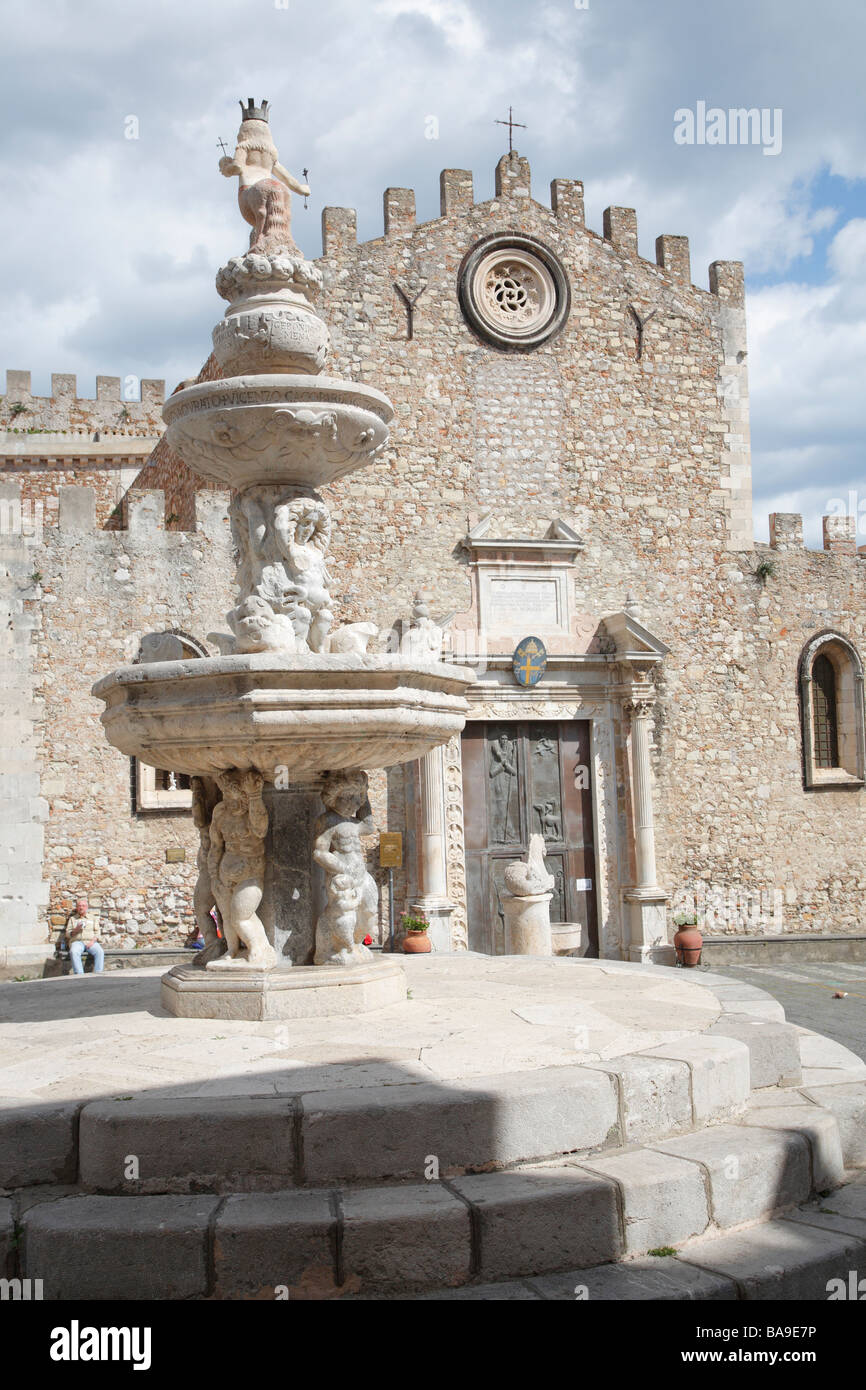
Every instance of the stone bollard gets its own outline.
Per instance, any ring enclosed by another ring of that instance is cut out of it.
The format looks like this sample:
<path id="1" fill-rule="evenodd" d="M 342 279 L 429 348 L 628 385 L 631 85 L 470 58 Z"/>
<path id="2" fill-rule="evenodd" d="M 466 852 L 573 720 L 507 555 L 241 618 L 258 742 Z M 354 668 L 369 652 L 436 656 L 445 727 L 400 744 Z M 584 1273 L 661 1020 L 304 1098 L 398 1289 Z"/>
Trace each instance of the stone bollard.
<path id="1" fill-rule="evenodd" d="M 553 952 L 550 916 L 550 904 L 553 894 L 548 892 L 523 896 L 517 896 L 503 891 L 500 896 L 505 918 L 505 947 L 507 955 L 551 956 Z"/>

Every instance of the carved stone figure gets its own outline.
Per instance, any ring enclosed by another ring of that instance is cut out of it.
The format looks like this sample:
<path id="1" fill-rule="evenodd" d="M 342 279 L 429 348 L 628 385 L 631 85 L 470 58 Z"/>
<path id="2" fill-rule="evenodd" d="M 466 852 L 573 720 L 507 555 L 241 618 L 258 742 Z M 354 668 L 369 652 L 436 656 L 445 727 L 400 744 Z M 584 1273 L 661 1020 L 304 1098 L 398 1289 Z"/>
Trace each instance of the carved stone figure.
<path id="1" fill-rule="evenodd" d="M 265 865 L 264 840 L 268 826 L 268 814 L 262 799 L 263 779 L 258 772 L 233 770 L 217 774 L 216 780 L 223 798 L 215 807 L 210 826 L 210 843 L 207 866 L 227 945 L 227 954 L 209 965 L 211 969 L 242 965 L 265 969 L 276 965 L 276 956 L 257 913 L 262 896 Z"/>
<path id="2" fill-rule="evenodd" d="M 430 593 L 419 591 L 414 597 L 412 617 L 400 643 L 401 653 L 424 660 L 440 660 L 442 656 L 443 640 L 443 629 L 432 621 L 430 614 Z"/>
<path id="3" fill-rule="evenodd" d="M 317 919 L 315 964 L 352 965 L 371 958 L 369 949 L 361 943 L 370 926 L 370 910 L 375 913 L 370 886 L 375 890 L 375 884 L 367 871 L 358 822 L 343 819 L 315 839 L 313 860 L 324 869 L 327 879 L 327 906 Z"/>
<path id="4" fill-rule="evenodd" d="M 505 919 L 505 948 L 507 954 L 550 956 L 553 950 L 550 917 L 550 905 L 555 879 L 546 869 L 544 859 L 544 837 L 532 834 L 526 862 L 516 861 L 509 864 L 504 871 L 504 880 L 507 891 L 501 898 Z"/>
<path id="5" fill-rule="evenodd" d="M 331 532 L 330 516 L 324 502 L 314 496 L 285 494 L 285 490 L 266 486 L 250 488 L 233 501 L 231 511 L 232 531 L 237 550 L 241 602 L 227 617 L 236 638 L 238 652 L 281 650 L 290 652 L 325 651 L 333 617 L 327 556 Z"/>
<path id="6" fill-rule="evenodd" d="M 374 624 L 367 621 L 344 625 L 334 631 L 330 636 L 328 644 L 328 651 L 332 653 L 362 655 L 366 654 L 368 643 L 378 635 L 379 628 Z"/>
<path id="7" fill-rule="evenodd" d="M 314 860 L 325 870 L 327 886 L 327 905 L 316 924 L 316 964 L 333 963 L 347 965 L 369 958 L 369 952 L 361 944 L 364 937 L 378 929 L 379 888 L 367 870 L 360 836 L 376 832 L 368 797 L 367 773 L 334 771 L 325 774 L 320 794 L 326 809 L 314 826 Z M 334 882 L 340 874 L 348 875 L 359 897 L 351 909 L 347 887 Z M 347 913 L 355 913 L 350 936 Z"/>
<path id="8" fill-rule="evenodd" d="M 507 866 L 504 872 L 505 885 L 512 895 L 522 897 L 546 893 L 555 887 L 555 879 L 546 869 L 544 860 L 545 848 L 543 836 L 535 834 L 530 837 L 530 845 L 526 862 L 514 861 Z"/>
<path id="9" fill-rule="evenodd" d="M 250 250 L 266 253 L 284 250 L 299 251 L 291 235 L 291 191 L 306 195 L 310 192 L 309 187 L 299 181 L 280 164 L 278 152 L 272 138 L 268 122 L 268 104 L 265 100 L 258 108 L 251 97 L 246 107 L 241 101 L 243 119 L 238 134 L 234 156 L 222 156 L 219 163 L 220 172 L 227 177 L 239 176 L 238 202 L 242 216 L 253 228 L 250 237 Z"/>
<path id="10" fill-rule="evenodd" d="M 282 614 L 277 614 L 265 599 L 251 595 L 228 614 L 227 619 L 234 633 L 234 644 L 232 650 L 242 654 L 267 650 L 294 651 L 296 647 L 294 629 L 288 617 Z"/>
<path id="11" fill-rule="evenodd" d="M 274 513 L 274 531 L 290 582 L 285 601 L 297 638 L 315 652 L 322 652 L 333 617 L 329 587 L 331 578 L 325 565 L 331 533 L 330 515 L 324 503 L 303 497 L 277 506 Z"/>
<path id="12" fill-rule="evenodd" d="M 198 875 L 193 896 L 193 907 L 196 923 L 204 939 L 204 947 L 195 956 L 194 965 L 203 968 L 210 961 L 224 954 L 227 948 L 225 939 L 218 936 L 212 912 L 216 904 L 208 863 L 211 845 L 210 829 L 214 810 L 220 799 L 219 787 L 213 779 L 195 776 L 191 780 L 193 821 L 199 832 L 199 847 L 197 856 Z"/>

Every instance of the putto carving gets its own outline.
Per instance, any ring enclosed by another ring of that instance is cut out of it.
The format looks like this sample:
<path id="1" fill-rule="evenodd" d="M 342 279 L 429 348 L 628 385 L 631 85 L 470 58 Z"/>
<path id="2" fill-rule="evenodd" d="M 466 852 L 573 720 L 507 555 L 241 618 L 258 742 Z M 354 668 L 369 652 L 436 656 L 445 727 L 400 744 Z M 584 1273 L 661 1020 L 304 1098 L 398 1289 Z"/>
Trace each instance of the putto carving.
<path id="1" fill-rule="evenodd" d="M 217 905 L 210 872 L 209 861 L 211 846 L 211 824 L 213 813 L 221 795 L 219 787 L 214 779 L 194 776 L 191 780 L 193 821 L 199 832 L 199 847 L 197 857 L 197 878 L 193 898 L 193 909 L 196 922 L 204 940 L 204 948 L 196 954 L 195 965 L 203 968 L 210 961 L 224 954 L 226 950 L 226 940 L 218 935 L 212 911 Z"/>
<path id="2" fill-rule="evenodd" d="M 246 109 L 241 102 L 243 115 L 234 155 L 221 157 L 219 165 L 220 171 L 225 177 L 239 177 L 238 202 L 242 216 L 253 228 L 250 237 L 250 249 L 260 251 L 298 250 L 291 234 L 291 191 L 306 195 L 310 190 L 281 165 L 268 123 L 266 102 L 256 108 L 251 101 Z"/>
<path id="3" fill-rule="evenodd" d="M 370 958 L 370 951 L 363 943 L 364 937 L 378 929 L 378 887 L 367 869 L 360 835 L 375 832 L 368 796 L 368 781 L 365 773 L 329 772 L 324 779 L 320 794 L 327 810 L 316 822 L 313 856 L 315 862 L 325 871 L 327 902 L 317 921 L 315 965 L 353 965 Z"/>
<path id="4" fill-rule="evenodd" d="M 209 963 L 209 969 L 245 966 L 266 970 L 276 965 L 276 954 L 256 913 L 262 897 L 265 865 L 264 842 L 268 827 L 268 814 L 262 799 L 263 779 L 259 772 L 233 769 L 217 775 L 216 780 L 223 797 L 214 809 L 210 825 L 210 841 L 207 865 L 212 890 L 218 907 L 227 945 L 227 954 Z"/>
<path id="5" fill-rule="evenodd" d="M 318 496 L 291 496 L 276 488 L 251 489 L 235 498 L 230 509 L 232 532 L 237 550 L 241 603 L 227 616 L 240 652 L 272 650 L 325 652 L 333 618 L 327 557 L 331 534 L 331 521 L 327 507 Z"/>
<path id="6" fill-rule="evenodd" d="M 432 596 L 429 592 L 419 591 L 414 597 L 412 617 L 400 641 L 400 649 L 403 654 L 425 660 L 441 660 L 444 636 L 443 629 L 430 618 L 430 604 Z"/>

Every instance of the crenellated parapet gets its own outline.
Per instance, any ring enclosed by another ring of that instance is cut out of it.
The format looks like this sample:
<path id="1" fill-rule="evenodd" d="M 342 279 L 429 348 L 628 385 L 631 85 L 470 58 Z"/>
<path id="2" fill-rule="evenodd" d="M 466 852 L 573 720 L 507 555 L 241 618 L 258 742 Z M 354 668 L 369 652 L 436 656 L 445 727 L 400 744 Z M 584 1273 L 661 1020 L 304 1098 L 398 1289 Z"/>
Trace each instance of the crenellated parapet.
<path id="1" fill-rule="evenodd" d="M 861 559 L 866 557 L 866 546 L 857 548 L 857 519 L 855 515 L 835 514 L 822 517 L 822 530 L 823 552 L 808 550 L 810 556 L 823 553 L 835 556 L 842 556 Z M 778 552 L 789 552 L 806 551 L 802 514 L 796 513 L 771 513 L 769 519 L 769 547 Z"/>
<path id="2" fill-rule="evenodd" d="M 6 370 L 6 394 L 0 397 L 0 431 L 24 441 L 43 433 L 69 434 L 71 442 L 101 442 L 114 437 L 127 440 L 158 437 L 163 431 L 161 410 L 165 397 L 164 380 L 97 376 L 95 397 L 78 396 L 76 375 L 59 373 L 51 374 L 51 396 L 34 395 L 31 389 L 31 373 L 24 371 Z"/>
<path id="3" fill-rule="evenodd" d="M 491 203 L 499 202 L 509 209 L 528 208 L 532 201 L 530 162 L 514 151 L 501 157 L 495 168 L 495 192 L 493 200 L 475 201 L 472 171 L 461 169 L 445 169 L 440 172 L 440 218 L 447 219 L 490 208 Z M 608 244 L 620 255 L 651 265 L 639 254 L 637 216 L 634 208 L 611 206 L 604 210 L 601 236 L 585 226 L 584 182 L 576 179 L 556 178 L 549 184 L 550 214 L 566 229 L 584 234 Z M 322 254 L 325 259 L 346 257 L 381 238 L 358 243 L 356 209 L 329 206 L 322 211 Z M 387 188 L 383 195 L 384 238 L 405 237 L 417 230 L 415 190 L 407 188 Z M 655 266 L 668 279 L 681 285 L 691 285 L 689 242 L 687 236 L 662 234 L 655 241 Z M 740 307 L 744 304 L 743 267 L 739 262 L 719 262 L 709 267 L 709 292 L 727 307 Z M 535 202 L 536 209 L 547 211 L 543 204 Z"/>

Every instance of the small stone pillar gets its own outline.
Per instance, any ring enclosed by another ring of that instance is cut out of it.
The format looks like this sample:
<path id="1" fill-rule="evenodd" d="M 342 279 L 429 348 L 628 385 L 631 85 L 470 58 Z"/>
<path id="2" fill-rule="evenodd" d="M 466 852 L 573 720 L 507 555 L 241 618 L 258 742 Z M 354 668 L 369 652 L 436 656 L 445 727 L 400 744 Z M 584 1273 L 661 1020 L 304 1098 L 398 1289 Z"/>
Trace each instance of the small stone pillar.
<path id="1" fill-rule="evenodd" d="M 450 952 L 452 948 L 450 921 L 454 906 L 447 897 L 447 871 L 445 826 L 443 746 L 438 746 L 416 763 L 420 798 L 421 822 L 418 851 L 418 875 L 420 894 L 410 904 L 411 910 L 424 916 L 430 924 L 429 936 L 434 952 Z"/>
<path id="2" fill-rule="evenodd" d="M 631 720 L 631 759 L 634 826 L 635 884 L 624 896 L 630 905 L 630 932 L 629 959 L 638 963 L 675 964 L 674 948 L 667 943 L 666 922 L 667 894 L 656 884 L 656 873 L 652 787 L 650 724 L 652 719 L 653 697 L 648 689 L 634 694 L 625 709 Z"/>
<path id="3" fill-rule="evenodd" d="M 553 950 L 550 917 L 550 903 L 553 896 L 552 891 L 524 896 L 515 896 L 503 890 L 500 895 L 505 921 L 505 950 L 507 955 L 552 956 Z"/>

